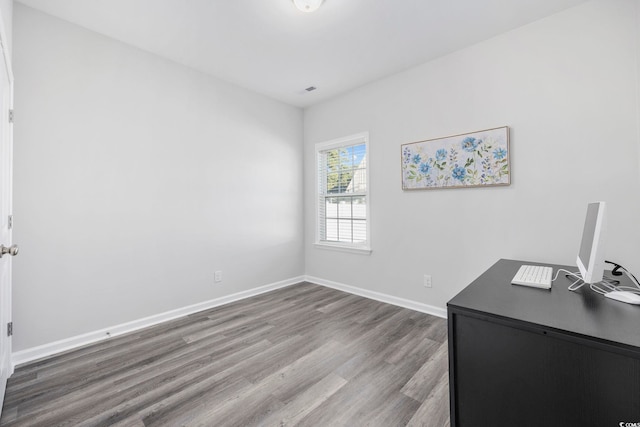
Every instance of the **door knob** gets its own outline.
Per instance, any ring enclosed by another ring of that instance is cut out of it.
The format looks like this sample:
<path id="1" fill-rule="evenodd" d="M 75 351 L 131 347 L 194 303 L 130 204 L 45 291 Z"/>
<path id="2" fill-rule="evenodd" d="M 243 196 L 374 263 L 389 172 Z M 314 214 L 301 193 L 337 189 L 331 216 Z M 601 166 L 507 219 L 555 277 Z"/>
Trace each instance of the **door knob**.
<path id="1" fill-rule="evenodd" d="M 18 254 L 19 250 L 19 246 L 15 244 L 9 247 L 5 247 L 4 245 L 0 245 L 0 259 L 3 255 L 8 254 L 14 256 Z"/>

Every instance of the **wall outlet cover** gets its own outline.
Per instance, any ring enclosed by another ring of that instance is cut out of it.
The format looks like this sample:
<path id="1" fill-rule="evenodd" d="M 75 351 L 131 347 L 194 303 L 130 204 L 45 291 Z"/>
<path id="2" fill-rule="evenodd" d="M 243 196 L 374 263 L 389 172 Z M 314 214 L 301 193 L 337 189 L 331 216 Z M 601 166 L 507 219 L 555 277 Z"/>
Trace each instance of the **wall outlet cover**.
<path id="1" fill-rule="evenodd" d="M 424 287 L 429 288 L 433 287 L 432 286 L 432 279 L 431 275 L 429 275 L 425 274 L 424 277 L 423 283 Z"/>

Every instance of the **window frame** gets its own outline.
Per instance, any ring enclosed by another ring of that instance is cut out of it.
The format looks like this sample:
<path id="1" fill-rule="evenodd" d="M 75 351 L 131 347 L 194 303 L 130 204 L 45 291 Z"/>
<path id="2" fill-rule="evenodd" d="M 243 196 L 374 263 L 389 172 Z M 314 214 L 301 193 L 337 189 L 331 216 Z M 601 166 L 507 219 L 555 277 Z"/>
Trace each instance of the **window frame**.
<path id="1" fill-rule="evenodd" d="M 315 239 L 315 247 L 325 249 L 362 254 L 371 254 L 371 225 L 370 206 L 371 202 L 370 189 L 370 165 L 369 132 L 363 132 L 356 134 L 315 144 Z M 321 240 L 321 221 L 326 219 L 326 212 L 324 212 L 324 205 L 321 206 L 321 198 L 323 203 L 326 197 L 339 197 L 343 196 L 348 197 L 350 193 L 332 195 L 328 195 L 324 189 L 325 183 L 323 179 L 326 175 L 320 171 L 326 166 L 321 164 L 323 152 L 335 149 L 344 148 L 364 143 L 366 163 L 365 171 L 366 188 L 364 192 L 358 192 L 357 195 L 364 195 L 366 202 L 366 240 L 363 242 L 342 242 Z"/>

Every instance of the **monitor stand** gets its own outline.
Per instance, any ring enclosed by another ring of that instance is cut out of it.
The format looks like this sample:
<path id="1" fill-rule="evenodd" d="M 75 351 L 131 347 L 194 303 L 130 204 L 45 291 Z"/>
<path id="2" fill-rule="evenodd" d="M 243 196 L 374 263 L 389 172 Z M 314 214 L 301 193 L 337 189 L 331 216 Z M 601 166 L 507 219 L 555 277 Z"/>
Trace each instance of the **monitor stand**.
<path id="1" fill-rule="evenodd" d="M 602 281 L 590 284 L 591 285 L 599 286 L 604 286 L 605 289 L 598 288 L 604 292 L 610 292 L 618 290 L 617 285 L 619 285 L 620 281 L 612 279 L 604 279 L 604 277 Z M 571 273 L 571 276 L 575 277 L 577 280 L 572 283 L 567 289 L 571 291 L 575 291 L 579 289 L 586 284 L 582 278 L 581 274 L 579 273 Z M 569 276 L 569 274 L 566 275 Z"/>

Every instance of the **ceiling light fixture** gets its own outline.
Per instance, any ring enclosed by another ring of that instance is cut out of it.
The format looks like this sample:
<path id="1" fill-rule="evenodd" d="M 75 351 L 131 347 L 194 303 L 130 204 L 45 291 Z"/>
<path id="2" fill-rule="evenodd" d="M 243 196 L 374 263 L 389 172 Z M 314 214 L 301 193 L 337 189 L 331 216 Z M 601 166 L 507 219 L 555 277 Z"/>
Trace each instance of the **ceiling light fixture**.
<path id="1" fill-rule="evenodd" d="M 301 11 L 306 12 L 313 12 L 317 10 L 321 5 L 323 2 L 323 0 L 293 0 L 293 2 L 297 8 Z"/>

